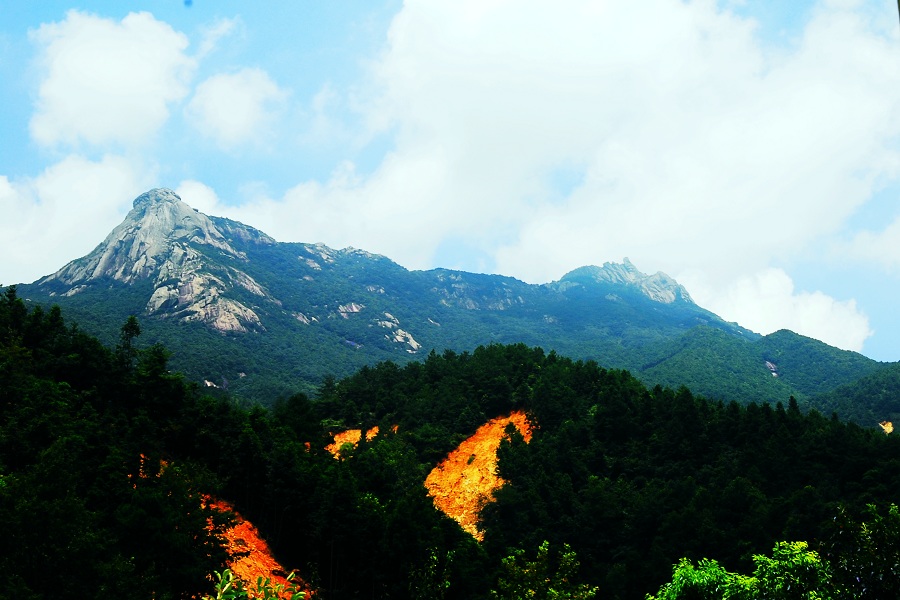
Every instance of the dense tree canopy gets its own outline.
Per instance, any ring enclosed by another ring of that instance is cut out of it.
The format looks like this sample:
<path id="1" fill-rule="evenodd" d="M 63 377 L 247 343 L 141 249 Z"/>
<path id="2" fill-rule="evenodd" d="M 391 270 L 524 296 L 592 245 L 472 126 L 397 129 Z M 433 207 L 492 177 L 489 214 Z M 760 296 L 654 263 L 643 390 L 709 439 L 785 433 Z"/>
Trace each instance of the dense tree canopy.
<path id="1" fill-rule="evenodd" d="M 801 409 L 791 397 L 776 406 L 711 402 L 684 389 L 647 388 L 628 373 L 521 345 L 489 345 L 467 353 L 444 352 L 401 366 L 386 361 L 341 380 L 327 379 L 316 395 L 286 394 L 266 408 L 245 405 L 222 394 L 207 396 L 168 369 L 166 348 L 140 345 L 140 323 L 127 318 L 113 350 L 65 322 L 59 310 L 27 307 L 10 287 L 0 298 L 0 518 L 6 527 L 0 548 L 0 570 L 10 577 L 0 598 L 180 598 L 213 591 L 209 574 L 222 570 L 224 557 L 207 519 L 224 520 L 202 506 L 202 493 L 221 494 L 260 528 L 283 564 L 299 570 L 324 598 L 446 598 L 591 597 L 636 599 L 699 573 L 709 580 L 773 582 L 792 564 L 812 565 L 807 573 L 851 590 L 861 580 L 870 590 L 886 578 L 897 581 L 897 509 L 865 508 L 895 503 L 900 475 L 900 442 L 894 437 Z M 482 423 L 516 409 L 525 410 L 535 428 L 530 444 L 512 430 L 500 449 L 499 473 L 507 482 L 482 512 L 483 543 L 479 543 L 434 508 L 423 485 L 427 472 Z M 324 449 L 331 431 L 378 425 L 381 433 L 334 457 Z M 552 586 L 541 592 L 521 587 L 517 573 L 544 568 Z"/>
<path id="2" fill-rule="evenodd" d="M 167 462 L 173 457 L 168 440 L 180 421 L 188 390 L 179 377 L 165 371 L 165 354 L 158 347 L 138 352 L 131 343 L 140 331 L 136 322 L 125 323 L 122 345 L 113 353 L 74 327 L 65 324 L 59 310 L 28 309 L 9 287 L 0 299 L 0 520 L 4 525 L 0 551 L 0 570 L 10 578 L 1 593 L 17 598 L 107 598 L 138 597 L 177 598 L 206 587 L 206 574 L 223 561 L 223 552 L 207 522 L 216 516 L 201 507 L 200 484 L 209 479 L 203 466 L 189 461 Z"/>

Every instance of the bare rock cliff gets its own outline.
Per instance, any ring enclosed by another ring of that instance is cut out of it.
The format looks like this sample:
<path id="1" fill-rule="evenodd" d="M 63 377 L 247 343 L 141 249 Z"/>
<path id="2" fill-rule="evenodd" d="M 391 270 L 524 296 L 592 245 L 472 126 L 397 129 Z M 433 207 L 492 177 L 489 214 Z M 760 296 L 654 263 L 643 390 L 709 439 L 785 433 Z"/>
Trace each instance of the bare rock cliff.
<path id="1" fill-rule="evenodd" d="M 252 238 L 258 243 L 275 243 L 270 238 L 246 227 L 229 227 L 223 233 L 209 217 L 185 204 L 179 196 L 169 189 L 153 189 L 135 199 L 133 207 L 124 220 L 88 256 L 71 262 L 55 273 L 37 283 L 44 284 L 55 281 L 71 286 L 66 295 L 78 293 L 98 280 L 110 278 L 128 284 L 148 279 L 154 283 L 154 289 L 146 304 L 146 313 L 186 321 L 201 321 L 220 331 L 243 332 L 262 328 L 259 318 L 251 308 L 226 295 L 237 286 L 262 298 L 269 297 L 267 291 L 244 272 L 230 265 L 246 260 L 244 253 L 236 249 L 232 243 L 235 238 L 246 242 Z M 220 262 L 209 258 L 217 255 L 231 260 Z"/>

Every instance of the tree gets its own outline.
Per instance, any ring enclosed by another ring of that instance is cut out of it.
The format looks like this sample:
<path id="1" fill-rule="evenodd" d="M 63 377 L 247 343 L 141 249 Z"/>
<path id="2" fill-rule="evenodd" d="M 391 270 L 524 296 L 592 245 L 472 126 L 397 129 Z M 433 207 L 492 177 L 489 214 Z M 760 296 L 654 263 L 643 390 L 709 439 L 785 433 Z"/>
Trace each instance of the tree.
<path id="1" fill-rule="evenodd" d="M 116 347 L 116 356 L 119 363 L 120 367 L 127 371 L 130 370 L 137 355 L 137 351 L 134 345 L 134 339 L 141 334 L 140 326 L 136 316 L 131 315 L 123 325 L 120 331 L 120 339 L 119 343 Z"/>
<path id="2" fill-rule="evenodd" d="M 828 600 L 840 598 L 829 564 L 825 563 L 817 552 L 808 549 L 807 542 L 778 542 L 773 550 L 771 558 L 761 555 L 754 555 L 753 559 L 756 566 L 752 576 L 746 576 L 726 571 L 715 560 L 701 559 L 696 567 L 687 559 L 682 559 L 674 568 L 672 582 L 664 585 L 656 596 L 648 596 L 647 600 L 747 600 L 756 599 L 789 600 Z"/>
<path id="3" fill-rule="evenodd" d="M 273 584 L 270 579 L 258 577 L 255 588 L 245 586 L 241 580 L 236 578 L 230 569 L 225 569 L 224 572 L 215 572 L 216 584 L 215 588 L 216 596 L 204 596 L 202 600 L 278 600 L 284 598 L 300 600 L 306 597 L 305 592 L 300 591 L 296 584 L 290 583 L 294 576 L 294 572 L 287 576 L 288 583 L 287 587 L 283 584 Z"/>
<path id="4" fill-rule="evenodd" d="M 544 541 L 538 549 L 536 558 L 532 561 L 525 559 L 523 550 L 517 550 L 502 560 L 501 574 L 497 583 L 497 590 L 492 590 L 491 597 L 497 600 L 589 600 L 595 597 L 598 588 L 572 581 L 579 567 L 576 553 L 566 543 L 559 554 L 556 561 L 551 560 L 548 541 Z"/>
<path id="5" fill-rule="evenodd" d="M 686 558 L 682 558 L 674 568 L 672 581 L 661 588 L 656 596 L 648 596 L 648 600 L 739 600 L 751 598 L 750 593 L 750 583 L 752 578 L 729 572 L 719 565 L 717 561 L 708 559 L 701 559 L 696 566 Z"/>
<path id="6" fill-rule="evenodd" d="M 884 514 L 874 504 L 869 504 L 864 517 L 858 520 L 851 517 L 847 509 L 841 506 L 834 520 L 832 535 L 822 544 L 823 554 L 833 567 L 836 579 L 846 589 L 848 598 L 900 598 L 900 509 L 892 503 Z"/>

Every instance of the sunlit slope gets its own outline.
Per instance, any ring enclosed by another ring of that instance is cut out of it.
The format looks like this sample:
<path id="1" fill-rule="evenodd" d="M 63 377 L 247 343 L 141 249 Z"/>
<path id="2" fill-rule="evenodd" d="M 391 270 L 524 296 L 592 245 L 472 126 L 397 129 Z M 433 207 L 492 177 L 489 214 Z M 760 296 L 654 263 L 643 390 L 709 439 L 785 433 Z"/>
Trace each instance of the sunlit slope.
<path id="1" fill-rule="evenodd" d="M 463 529 L 481 541 L 484 535 L 478 529 L 478 513 L 484 504 L 491 501 L 491 493 L 505 482 L 496 475 L 497 461 L 497 451 L 509 424 L 515 426 L 527 442 L 531 440 L 531 427 L 524 413 L 518 410 L 507 417 L 495 418 L 479 428 L 475 433 L 464 441 L 443 461 L 429 473 L 425 483 L 429 495 L 433 497 L 435 506 L 460 524 Z"/>
<path id="2" fill-rule="evenodd" d="M 224 532 L 223 544 L 229 556 L 228 565 L 237 579 L 241 580 L 248 589 L 253 589 L 260 578 L 264 581 L 268 579 L 272 587 L 279 586 L 286 588 L 293 584 L 306 591 L 308 598 L 312 593 L 308 586 L 296 578 L 292 582 L 287 579 L 288 573 L 274 557 L 267 543 L 261 536 L 255 525 L 236 512 L 230 503 L 220 500 L 209 501 L 211 507 L 222 512 L 231 512 L 235 515 L 236 523 Z M 284 593 L 281 598 L 289 598 L 290 594 Z"/>

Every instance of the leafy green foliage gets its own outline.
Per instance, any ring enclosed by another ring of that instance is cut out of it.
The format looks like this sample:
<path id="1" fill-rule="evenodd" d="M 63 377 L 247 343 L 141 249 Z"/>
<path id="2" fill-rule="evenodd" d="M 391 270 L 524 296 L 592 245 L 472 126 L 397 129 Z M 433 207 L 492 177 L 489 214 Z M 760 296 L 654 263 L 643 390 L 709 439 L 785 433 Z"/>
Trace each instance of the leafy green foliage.
<path id="1" fill-rule="evenodd" d="M 863 518 L 858 520 L 850 517 L 845 507 L 839 507 L 830 538 L 821 544 L 819 551 L 810 549 L 806 542 L 777 542 L 771 556 L 754 555 L 755 570 L 751 577 L 725 571 L 715 560 L 701 559 L 696 566 L 684 557 L 675 567 L 671 582 L 662 586 L 656 596 L 647 596 L 647 600 L 748 600 L 756 598 L 826 600 L 850 600 L 864 598 L 895 598 L 900 590 L 898 567 L 900 555 L 900 514 L 896 505 L 891 504 L 884 515 L 875 505 L 869 505 Z"/>
<path id="2" fill-rule="evenodd" d="M 728 572 L 717 561 L 708 559 L 701 559 L 696 566 L 687 558 L 682 558 L 674 568 L 671 582 L 664 585 L 655 596 L 649 594 L 646 600 L 736 600 L 750 598 L 751 578 Z"/>
<path id="3" fill-rule="evenodd" d="M 305 592 L 300 591 L 297 585 L 290 583 L 294 576 L 292 572 L 287 578 L 289 582 L 287 586 L 283 584 L 273 584 L 270 579 L 259 577 L 256 582 L 254 587 L 250 588 L 246 587 L 242 581 L 236 578 L 230 568 L 223 571 L 215 573 L 215 596 L 204 596 L 202 600 L 279 600 L 286 597 L 292 600 L 300 600 L 306 597 Z"/>
<path id="4" fill-rule="evenodd" d="M 808 549 L 807 542 L 778 542 L 772 552 L 772 557 L 754 555 L 753 559 L 756 567 L 751 577 L 725 571 L 715 560 L 701 559 L 695 567 L 688 559 L 683 559 L 675 566 L 672 582 L 663 586 L 656 596 L 647 595 L 647 600 L 752 600 L 756 599 L 803 600 L 830 600 L 837 597 L 830 566 L 822 560 L 818 553 Z"/>
<path id="5" fill-rule="evenodd" d="M 501 574 L 498 580 L 497 589 L 491 592 L 491 597 L 497 600 L 589 600 L 594 599 L 598 588 L 574 582 L 579 565 L 576 554 L 568 545 L 564 545 L 554 564 L 549 549 L 549 543 L 545 540 L 539 547 L 534 561 L 524 558 L 524 551 L 518 550 L 502 560 Z"/>
<path id="6" fill-rule="evenodd" d="M 712 582 L 728 582 L 727 570 L 743 570 L 770 587 L 786 574 L 801 587 L 817 573 L 808 548 L 778 545 L 770 560 L 758 558 L 779 539 L 825 540 L 815 549 L 835 584 L 862 594 L 850 578 L 859 577 L 873 597 L 896 597 L 885 578 L 896 581 L 897 509 L 856 522 L 867 504 L 887 505 L 900 485 L 900 445 L 895 437 L 800 410 L 797 400 L 777 405 L 710 401 L 683 389 L 648 388 L 629 373 L 520 344 L 479 346 L 470 352 L 431 352 L 419 362 L 381 362 L 339 380 L 327 377 L 315 395 L 292 391 L 265 408 L 236 401 L 224 393 L 207 396 L 169 369 L 169 350 L 144 338 L 152 328 L 124 318 L 113 351 L 64 321 L 58 308 L 28 307 L 11 288 L 0 299 L 0 517 L 7 531 L 0 541 L 0 566 L 20 598 L 174 598 L 211 592 L 207 574 L 222 571 L 224 556 L 207 519 L 225 520 L 201 506 L 200 492 L 217 492 L 257 525 L 282 563 L 299 569 L 323 597 L 464 598 L 487 600 L 492 589 L 501 597 L 529 592 L 515 587 L 523 570 L 537 569 L 553 591 L 577 597 L 598 588 L 607 598 L 638 598 L 665 583 L 679 557 L 715 556 L 721 563 L 683 563 Z M 506 482 L 480 514 L 486 541 L 481 545 L 434 508 L 421 483 L 433 466 L 488 418 L 523 409 L 536 429 L 529 445 L 514 431 L 500 447 L 499 473 Z M 379 425 L 379 435 L 334 457 L 323 449 L 335 428 L 368 428 Z M 838 502 L 846 506 L 846 517 L 833 518 Z M 576 551 L 581 563 L 576 586 L 573 566 Z M 543 547 L 533 559 L 524 551 Z"/>

